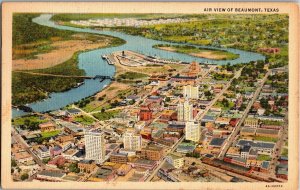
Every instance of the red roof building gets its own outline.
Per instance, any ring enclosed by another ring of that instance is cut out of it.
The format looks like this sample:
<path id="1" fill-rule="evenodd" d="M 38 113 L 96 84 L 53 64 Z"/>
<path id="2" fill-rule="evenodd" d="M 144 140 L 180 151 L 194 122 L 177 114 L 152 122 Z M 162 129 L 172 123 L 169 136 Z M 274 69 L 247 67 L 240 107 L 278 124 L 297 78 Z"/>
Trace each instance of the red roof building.
<path id="1" fill-rule="evenodd" d="M 152 114 L 153 112 L 150 106 L 152 105 L 150 104 L 146 104 L 148 105 L 142 105 L 140 109 L 139 115 L 140 121 L 148 121 L 152 119 Z"/>

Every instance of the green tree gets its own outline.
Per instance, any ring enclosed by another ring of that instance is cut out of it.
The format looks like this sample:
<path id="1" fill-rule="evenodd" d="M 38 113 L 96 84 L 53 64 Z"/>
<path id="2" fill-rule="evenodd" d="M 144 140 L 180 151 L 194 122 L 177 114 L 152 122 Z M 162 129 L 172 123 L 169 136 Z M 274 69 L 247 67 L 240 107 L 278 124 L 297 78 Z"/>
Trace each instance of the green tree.
<path id="1" fill-rule="evenodd" d="M 17 165 L 16 161 L 13 159 L 11 161 L 11 167 L 16 167 Z"/>
<path id="2" fill-rule="evenodd" d="M 47 164 L 51 159 L 50 158 L 46 158 L 41 161 L 45 164 Z"/>
<path id="3" fill-rule="evenodd" d="M 30 120 L 29 119 L 25 119 L 24 121 L 24 125 L 28 127 L 30 124 Z"/>
<path id="4" fill-rule="evenodd" d="M 78 163 L 71 163 L 69 166 L 69 171 L 72 172 L 79 173 L 80 169 L 78 167 Z"/>
<path id="5" fill-rule="evenodd" d="M 29 175 L 26 173 L 25 173 L 21 175 L 21 180 L 23 181 L 27 179 L 28 179 Z"/>
<path id="6" fill-rule="evenodd" d="M 206 91 L 204 92 L 205 96 L 210 97 L 212 95 L 210 91 Z"/>

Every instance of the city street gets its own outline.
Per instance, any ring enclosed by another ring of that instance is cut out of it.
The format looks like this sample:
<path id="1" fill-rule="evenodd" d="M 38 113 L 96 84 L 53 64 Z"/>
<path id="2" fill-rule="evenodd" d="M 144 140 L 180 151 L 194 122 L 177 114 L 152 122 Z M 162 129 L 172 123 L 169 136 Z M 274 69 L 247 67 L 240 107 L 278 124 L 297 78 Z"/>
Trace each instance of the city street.
<path id="1" fill-rule="evenodd" d="M 157 174 L 158 170 L 162 167 L 166 160 L 166 157 L 164 157 L 164 158 L 160 163 L 154 170 L 151 174 L 146 180 L 146 182 L 147 182 L 151 181 L 156 174 Z M 167 152 L 165 156 L 166 156 L 170 153 L 173 153 L 181 142 L 185 139 L 185 135 L 184 134 L 181 138 L 181 139 L 178 140 L 176 144 L 174 144 L 172 148 Z"/>
<path id="2" fill-rule="evenodd" d="M 255 92 L 252 99 L 248 104 L 241 119 L 240 119 L 238 124 L 234 129 L 228 139 L 226 139 L 225 144 L 222 148 L 218 156 L 218 158 L 222 160 L 224 157 L 227 151 L 233 142 L 234 139 L 239 132 L 241 126 L 248 115 L 249 112 L 253 104 L 256 100 L 257 99 L 260 92 L 264 84 L 268 77 L 271 72 L 271 70 L 269 70 L 265 75 L 263 79 L 260 84 L 260 85 Z"/>
<path id="3" fill-rule="evenodd" d="M 26 151 L 31 155 L 36 163 L 43 169 L 47 168 L 46 167 L 46 165 L 32 152 L 31 148 L 24 140 L 15 130 L 12 126 L 11 128 L 12 132 L 12 138 L 14 138 L 17 142 L 21 144 Z"/>

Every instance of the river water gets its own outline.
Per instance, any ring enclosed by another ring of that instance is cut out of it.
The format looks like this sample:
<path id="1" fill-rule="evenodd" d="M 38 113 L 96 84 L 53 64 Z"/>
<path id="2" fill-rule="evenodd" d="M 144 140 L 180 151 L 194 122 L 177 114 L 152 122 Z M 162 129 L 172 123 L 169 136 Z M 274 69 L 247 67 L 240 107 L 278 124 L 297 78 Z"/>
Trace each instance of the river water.
<path id="1" fill-rule="evenodd" d="M 135 51 L 147 55 L 156 56 L 167 59 L 173 59 L 188 62 L 194 61 L 204 63 L 212 63 L 220 65 L 229 63 L 233 64 L 240 63 L 247 63 L 251 61 L 263 60 L 266 58 L 262 55 L 257 53 L 244 51 L 230 48 L 216 48 L 208 46 L 196 46 L 198 47 L 202 47 L 225 50 L 240 55 L 238 59 L 232 60 L 212 60 L 203 58 L 199 58 L 183 54 L 165 51 L 153 48 L 152 46 L 156 44 L 177 44 L 175 43 L 164 42 L 146 38 L 139 36 L 135 36 L 113 31 L 98 31 L 100 30 L 78 28 L 66 26 L 57 25 L 49 19 L 53 16 L 50 14 L 44 14 L 32 20 L 35 23 L 46 26 L 62 30 L 67 30 L 79 32 L 83 32 L 108 35 L 120 38 L 125 40 L 126 44 L 116 47 L 103 48 L 81 53 L 79 55 L 79 68 L 84 69 L 87 76 L 104 75 L 113 76 L 115 72 L 115 67 L 112 65 L 108 65 L 106 61 L 100 57 L 104 54 L 109 54 L 116 51 L 129 50 Z M 92 95 L 102 90 L 107 85 L 112 81 L 108 79 L 100 83 L 99 80 L 85 79 L 84 84 L 77 88 L 74 88 L 65 92 L 55 93 L 51 93 L 49 98 L 44 100 L 27 105 L 37 112 L 44 112 L 59 109 L 69 104 L 77 101 L 81 99 Z M 27 114 L 24 112 L 19 110 L 13 109 L 12 114 L 13 117 L 21 116 Z"/>

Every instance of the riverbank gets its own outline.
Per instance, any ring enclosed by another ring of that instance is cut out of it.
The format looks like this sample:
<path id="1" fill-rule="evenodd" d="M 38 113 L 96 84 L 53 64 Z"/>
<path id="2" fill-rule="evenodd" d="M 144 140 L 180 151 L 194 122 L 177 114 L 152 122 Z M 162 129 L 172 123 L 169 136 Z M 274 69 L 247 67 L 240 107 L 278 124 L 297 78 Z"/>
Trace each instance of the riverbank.
<path id="1" fill-rule="evenodd" d="M 127 43 L 122 39 L 106 35 L 93 34 L 78 32 L 64 31 L 39 25 L 30 21 L 38 14 L 15 14 L 14 19 L 13 52 L 13 57 L 12 66 L 13 70 L 12 75 L 12 104 L 15 106 L 19 106 L 43 100 L 49 98 L 49 94 L 53 92 L 65 92 L 83 83 L 84 79 L 82 78 L 67 78 L 57 77 L 54 75 L 80 76 L 84 76 L 86 72 L 78 67 L 78 55 L 83 52 L 101 48 L 118 46 Z M 34 73 L 42 73 L 43 75 L 13 72 L 17 70 L 19 71 L 25 70 Z M 45 33 L 42 34 L 34 32 L 34 28 Z M 27 27 L 24 29 L 25 25 L 29 25 L 33 28 Z M 25 36 L 29 34 L 32 36 Z"/>
<path id="2" fill-rule="evenodd" d="M 27 44 L 20 46 L 22 47 L 26 46 L 28 50 L 24 51 L 18 46 L 14 49 L 13 53 L 13 57 L 25 56 L 25 58 L 19 59 L 12 59 L 13 70 L 27 70 L 42 69 L 52 67 L 62 63 L 70 59 L 76 52 L 85 51 L 112 46 L 112 42 L 114 38 L 105 36 L 86 34 L 77 34 L 72 36 L 72 40 L 61 40 L 48 42 L 49 51 L 45 52 L 38 52 L 39 47 L 36 47 L 35 43 Z M 28 54 L 33 54 L 31 53 L 35 53 L 36 54 L 32 57 L 30 59 Z"/>
<path id="3" fill-rule="evenodd" d="M 232 53 L 227 51 L 214 49 L 202 48 L 197 47 L 188 45 L 173 45 L 163 44 L 159 44 L 152 47 L 167 51 L 181 53 L 191 55 L 191 56 L 203 58 L 215 60 L 233 60 L 239 58 L 239 55 Z"/>
<path id="4" fill-rule="evenodd" d="M 53 76 L 37 75 L 26 73 L 16 72 L 12 72 L 12 104 L 16 106 L 34 102 L 42 100 L 48 97 L 49 93 L 54 92 L 61 92 L 66 91 L 77 85 L 79 83 L 84 81 L 80 78 L 62 78 Z M 78 53 L 75 53 L 69 60 L 50 68 L 35 70 L 31 70 L 37 73 L 60 74 L 66 74 L 66 73 L 70 76 L 81 76 L 85 74 L 84 70 L 78 68 L 77 64 L 78 62 Z"/>

